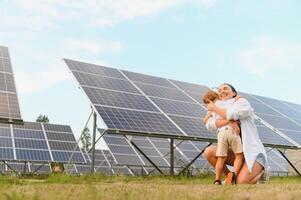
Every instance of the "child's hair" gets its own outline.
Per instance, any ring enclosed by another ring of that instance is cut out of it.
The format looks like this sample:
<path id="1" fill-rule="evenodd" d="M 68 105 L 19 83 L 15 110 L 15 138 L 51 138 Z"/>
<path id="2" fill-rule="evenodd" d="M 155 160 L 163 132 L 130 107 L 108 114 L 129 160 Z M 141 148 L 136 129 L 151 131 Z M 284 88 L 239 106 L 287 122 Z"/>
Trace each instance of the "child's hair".
<path id="1" fill-rule="evenodd" d="M 203 97 L 203 102 L 206 104 L 210 103 L 210 101 L 213 102 L 218 99 L 219 99 L 218 95 L 215 91 L 211 90 L 209 90 Z"/>

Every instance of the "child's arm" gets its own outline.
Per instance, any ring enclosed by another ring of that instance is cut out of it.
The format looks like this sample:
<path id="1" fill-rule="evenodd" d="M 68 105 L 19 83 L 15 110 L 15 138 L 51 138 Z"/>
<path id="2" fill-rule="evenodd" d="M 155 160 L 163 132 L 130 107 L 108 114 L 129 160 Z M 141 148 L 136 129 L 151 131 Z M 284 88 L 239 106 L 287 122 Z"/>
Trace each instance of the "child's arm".
<path id="1" fill-rule="evenodd" d="M 208 119 L 212 117 L 212 112 L 209 111 L 208 110 L 206 115 L 203 119 L 203 123 L 206 124 L 208 120 Z"/>
<path id="2" fill-rule="evenodd" d="M 215 122 L 217 128 L 219 128 L 225 126 L 229 124 L 229 121 L 225 119 L 217 119 Z"/>

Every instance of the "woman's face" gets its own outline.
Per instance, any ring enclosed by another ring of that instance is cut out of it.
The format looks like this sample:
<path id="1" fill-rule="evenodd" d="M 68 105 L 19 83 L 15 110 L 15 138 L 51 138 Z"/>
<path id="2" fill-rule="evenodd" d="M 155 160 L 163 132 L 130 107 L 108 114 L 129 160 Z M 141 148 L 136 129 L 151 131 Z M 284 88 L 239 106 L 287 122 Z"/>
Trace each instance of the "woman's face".
<path id="1" fill-rule="evenodd" d="M 217 92 L 220 99 L 221 100 L 225 100 L 233 98 L 235 95 L 235 94 L 228 85 L 224 84 L 223 83 L 220 87 L 219 85 L 218 91 L 219 92 Z"/>

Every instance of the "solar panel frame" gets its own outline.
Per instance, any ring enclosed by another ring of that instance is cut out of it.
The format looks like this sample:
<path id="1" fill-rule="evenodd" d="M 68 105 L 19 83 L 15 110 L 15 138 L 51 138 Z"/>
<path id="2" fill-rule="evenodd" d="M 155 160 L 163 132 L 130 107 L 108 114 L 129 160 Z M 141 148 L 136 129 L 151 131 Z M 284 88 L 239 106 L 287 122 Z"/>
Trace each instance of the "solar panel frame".
<path id="1" fill-rule="evenodd" d="M 14 79 L 13 70 L 11 64 L 8 48 L 3 46 L 0 46 L 0 122 L 5 123 L 21 123 L 23 122 L 19 105 L 18 97 Z"/>

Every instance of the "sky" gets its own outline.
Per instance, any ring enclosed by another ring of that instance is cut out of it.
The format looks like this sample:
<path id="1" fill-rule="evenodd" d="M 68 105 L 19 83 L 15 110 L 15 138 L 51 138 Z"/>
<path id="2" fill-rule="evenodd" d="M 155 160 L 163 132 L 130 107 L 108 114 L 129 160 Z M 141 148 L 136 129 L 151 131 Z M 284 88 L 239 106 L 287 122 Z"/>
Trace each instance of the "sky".
<path id="1" fill-rule="evenodd" d="M 295 0 L 154 0 L 93 0 L 85 1 L 75 0 L 71 1 L 57 0 L 0 0 L 0 44 L 9 47 L 23 119 L 27 121 L 34 121 L 40 113 L 48 115 L 51 123 L 66 124 L 70 125 L 78 139 L 91 111 L 89 102 L 70 73 L 62 58 L 68 58 L 146 74 L 201 84 L 213 87 L 225 82 L 230 83 L 235 86 L 237 90 L 250 93 L 284 100 L 301 104 L 300 80 L 301 68 L 301 1 Z"/>

